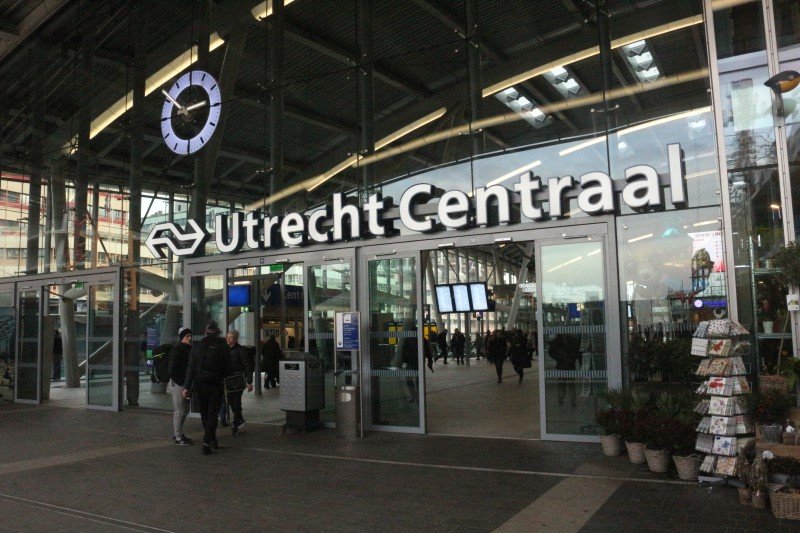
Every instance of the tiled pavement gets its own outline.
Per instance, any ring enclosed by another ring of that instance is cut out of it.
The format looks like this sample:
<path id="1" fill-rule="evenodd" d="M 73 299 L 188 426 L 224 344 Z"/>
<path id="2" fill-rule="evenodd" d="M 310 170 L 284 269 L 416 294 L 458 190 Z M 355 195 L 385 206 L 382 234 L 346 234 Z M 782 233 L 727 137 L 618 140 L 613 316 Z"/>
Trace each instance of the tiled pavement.
<path id="1" fill-rule="evenodd" d="M 597 445 L 375 433 L 360 441 L 339 440 L 332 431 L 284 435 L 274 426 L 248 425 L 246 433 L 236 438 L 220 433 L 221 451 L 209 457 L 201 456 L 199 446 L 179 447 L 170 443 L 170 415 L 132 410 L 112 413 L 44 406 L 1 405 L 0 414 L 0 531 L 258 531 L 278 528 L 289 531 L 493 531 L 634 531 L 741 530 L 787 531 L 800 529 L 800 523 L 779 523 L 770 513 L 740 507 L 734 489 L 703 489 L 694 484 L 660 483 L 663 479 L 621 458 L 603 458 Z M 188 421 L 191 436 L 199 436 L 199 420 Z"/>

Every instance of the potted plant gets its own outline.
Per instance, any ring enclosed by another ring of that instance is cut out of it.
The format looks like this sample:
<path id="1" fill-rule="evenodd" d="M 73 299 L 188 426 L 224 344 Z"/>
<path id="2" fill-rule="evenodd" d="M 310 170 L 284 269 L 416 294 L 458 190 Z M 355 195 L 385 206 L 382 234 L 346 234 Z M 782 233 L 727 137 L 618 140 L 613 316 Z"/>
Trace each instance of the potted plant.
<path id="1" fill-rule="evenodd" d="M 642 423 L 646 437 L 646 442 L 644 452 L 647 464 L 651 472 L 658 473 L 666 473 L 669 469 L 674 432 L 676 423 L 674 419 L 664 416 L 659 412 L 645 414 L 643 423 Z"/>
<path id="2" fill-rule="evenodd" d="M 754 508 L 759 509 L 766 509 L 767 483 L 767 473 L 765 463 L 761 456 L 757 456 L 754 461 L 750 471 L 750 488 L 752 492 L 752 503 Z"/>
<path id="3" fill-rule="evenodd" d="M 676 420 L 677 424 L 675 428 L 675 432 L 672 437 L 672 446 L 673 460 L 676 466 L 680 480 L 688 481 L 697 481 L 700 462 L 700 455 L 695 452 L 695 446 L 697 437 L 696 428 L 696 424 L 697 414 L 691 411 L 680 415 Z"/>
<path id="4" fill-rule="evenodd" d="M 617 410 L 613 408 L 609 408 L 598 411 L 596 417 L 596 424 L 601 427 L 601 432 L 599 436 L 604 455 L 609 456 L 617 456 L 621 454 L 622 441 L 622 437 L 619 431 L 619 422 L 617 416 Z"/>
<path id="5" fill-rule="evenodd" d="M 800 289 L 800 246 L 797 242 L 793 241 L 779 248 L 772 258 L 775 266 L 778 270 L 778 279 L 787 291 L 794 289 Z M 783 350 L 784 340 L 782 337 L 778 350 L 777 368 L 780 369 L 781 365 L 781 355 Z M 789 313 L 787 313 L 780 330 L 781 333 L 785 332 L 789 321 Z"/>
<path id="6" fill-rule="evenodd" d="M 744 450 L 740 450 L 738 456 L 735 469 L 735 475 L 744 486 L 738 488 L 739 498 L 740 504 L 745 505 L 751 505 L 752 501 L 752 492 L 750 487 L 751 467 L 748 461 Z"/>
<path id="7" fill-rule="evenodd" d="M 785 484 L 800 480 L 800 460 L 790 457 L 777 456 L 772 459 L 765 461 L 768 475 L 768 482 L 772 483 Z"/>
<path id="8" fill-rule="evenodd" d="M 626 409 L 621 409 L 618 413 L 618 418 L 620 431 L 626 446 L 630 461 L 635 464 L 643 464 L 646 460 L 644 454 L 644 445 L 646 440 L 645 427 L 646 420 L 650 398 L 650 393 L 641 389 L 632 389 L 630 392 L 630 408 Z"/>
<path id="9" fill-rule="evenodd" d="M 779 390 L 768 390 L 758 394 L 756 398 L 754 413 L 755 420 L 759 427 L 762 438 L 765 442 L 778 444 L 782 442 L 782 425 L 795 402 L 787 393 Z"/>

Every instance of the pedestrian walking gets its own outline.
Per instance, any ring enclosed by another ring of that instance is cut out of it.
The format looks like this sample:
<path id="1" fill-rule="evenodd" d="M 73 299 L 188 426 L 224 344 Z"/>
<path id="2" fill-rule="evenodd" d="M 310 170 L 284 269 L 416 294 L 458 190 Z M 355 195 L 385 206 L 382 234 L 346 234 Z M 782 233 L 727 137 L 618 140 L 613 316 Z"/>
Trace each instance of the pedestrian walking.
<path id="1" fill-rule="evenodd" d="M 182 395 L 185 382 L 191 347 L 192 330 L 183 326 L 178 333 L 179 342 L 173 346 L 168 355 L 168 376 L 172 386 L 173 414 L 173 440 L 176 445 L 192 445 L 192 440 L 183 434 L 183 427 L 189 411 L 189 400 Z"/>

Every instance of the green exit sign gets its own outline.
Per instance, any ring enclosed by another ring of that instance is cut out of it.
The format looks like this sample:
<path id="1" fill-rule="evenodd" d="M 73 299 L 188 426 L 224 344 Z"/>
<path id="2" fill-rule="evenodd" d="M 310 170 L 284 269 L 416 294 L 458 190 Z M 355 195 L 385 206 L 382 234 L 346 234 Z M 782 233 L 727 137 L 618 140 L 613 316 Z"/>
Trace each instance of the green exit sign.
<path id="1" fill-rule="evenodd" d="M 284 268 L 283 264 L 271 264 L 273 265 L 269 265 L 269 272 L 283 272 Z"/>

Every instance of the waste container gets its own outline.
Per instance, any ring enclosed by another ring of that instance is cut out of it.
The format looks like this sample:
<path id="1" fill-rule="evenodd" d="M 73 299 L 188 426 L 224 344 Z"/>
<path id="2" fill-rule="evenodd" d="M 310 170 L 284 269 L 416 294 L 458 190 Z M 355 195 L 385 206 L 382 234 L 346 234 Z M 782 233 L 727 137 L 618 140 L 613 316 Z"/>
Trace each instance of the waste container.
<path id="1" fill-rule="evenodd" d="M 360 437 L 361 422 L 360 417 L 360 388 L 355 385 L 343 385 L 336 388 L 336 422 L 337 434 L 342 437 L 355 439 Z"/>
<path id="2" fill-rule="evenodd" d="M 319 410 L 324 408 L 324 379 L 321 360 L 313 355 L 301 352 L 294 352 L 286 360 L 280 361 L 280 408 L 286 412 L 286 422 L 282 429 L 293 429 L 304 432 L 322 427 L 319 416 Z"/>

